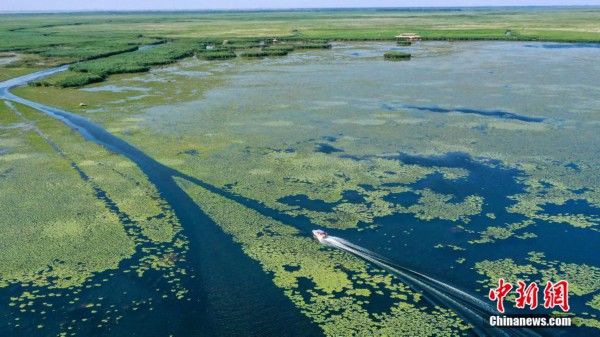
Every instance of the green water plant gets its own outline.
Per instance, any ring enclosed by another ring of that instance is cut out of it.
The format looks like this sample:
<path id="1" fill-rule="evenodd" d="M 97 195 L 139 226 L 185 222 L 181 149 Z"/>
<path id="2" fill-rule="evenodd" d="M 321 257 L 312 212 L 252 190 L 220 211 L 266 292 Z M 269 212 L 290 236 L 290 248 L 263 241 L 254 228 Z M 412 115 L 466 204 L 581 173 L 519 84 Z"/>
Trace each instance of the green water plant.
<path id="1" fill-rule="evenodd" d="M 280 50 L 290 52 L 294 51 L 296 47 L 294 45 L 288 44 L 275 44 L 277 45 L 272 45 L 266 48 L 263 49 L 267 51 L 276 50 Z"/>
<path id="2" fill-rule="evenodd" d="M 259 262 L 264 271 L 273 276 L 273 282 L 302 312 L 319 325 L 326 336 L 353 335 L 363 336 L 374 335 L 449 336 L 460 335 L 470 327 L 451 311 L 440 307 L 428 308 L 422 301 L 421 294 L 413 291 L 385 271 L 371 269 L 364 261 L 332 249 L 323 249 L 321 245 L 310 237 L 303 236 L 293 227 L 263 215 L 236 202 L 218 195 L 177 177 L 178 184 L 184 188 L 211 218 L 241 246 L 245 254 Z M 392 300 L 386 309 L 377 313 L 368 311 L 368 303 L 374 294 L 387 294 Z"/>
<path id="3" fill-rule="evenodd" d="M 14 284 L 17 291 L 7 305 L 20 308 L 14 321 L 22 319 L 21 313 L 34 314 L 39 321 L 45 318 L 45 312 L 30 309 L 41 305 L 50 306 L 48 297 L 70 298 L 69 305 L 76 305 L 81 289 L 100 288 L 116 274 L 129 273 L 141 278 L 149 271 L 160 274 L 168 285 L 156 292 L 163 298 L 184 299 L 188 291 L 182 284 L 182 279 L 188 272 L 184 266 L 187 247 L 187 241 L 176 216 L 141 170 L 127 159 L 84 139 L 61 122 L 30 108 L 16 104 L 8 103 L 0 105 L 0 116 L 9 115 L 13 118 L 0 118 L 0 126 L 10 126 L 0 139 L 0 148 L 10 145 L 8 152 L 0 153 L 0 187 L 4 193 L 0 193 L 0 223 L 3 230 L 0 240 L 0 258 L 7 263 L 0 264 L 0 289 Z M 85 308 L 94 309 L 81 320 L 113 315 L 99 307 L 102 303 L 86 303 Z M 74 320 L 69 325 L 78 325 Z"/>
<path id="4" fill-rule="evenodd" d="M 288 55 L 289 51 L 281 49 L 263 49 L 261 50 L 252 50 L 244 51 L 240 52 L 239 57 L 253 58 L 271 57 L 276 56 L 283 56 Z"/>
<path id="5" fill-rule="evenodd" d="M 232 51 L 228 50 L 208 50 L 201 52 L 197 53 L 197 57 L 201 59 L 210 60 L 222 60 L 226 59 L 235 58 L 236 54 Z"/>
<path id="6" fill-rule="evenodd" d="M 71 87 L 78 87 L 97 82 L 102 82 L 106 77 L 92 73 L 85 73 L 73 71 L 67 71 L 65 72 L 59 73 L 43 79 L 29 83 L 33 86 L 56 86 L 64 88 Z"/>
<path id="7" fill-rule="evenodd" d="M 116 55 L 110 57 L 94 60 L 82 62 L 75 64 L 70 67 L 71 70 L 84 73 L 91 73 L 103 77 L 113 74 L 143 72 L 147 71 L 153 66 L 169 64 L 186 57 L 193 56 L 198 47 L 195 43 L 187 42 L 178 42 L 176 43 L 170 43 L 147 49 Z"/>
<path id="8" fill-rule="evenodd" d="M 384 59 L 389 60 L 407 60 L 411 58 L 411 54 L 409 53 L 404 52 L 400 51 L 394 51 L 389 51 L 384 53 Z"/>
<path id="9" fill-rule="evenodd" d="M 317 43 L 312 42 L 314 43 L 306 42 L 308 43 L 300 43 L 294 44 L 295 49 L 328 49 L 333 48 L 331 44 L 327 42 Z"/>

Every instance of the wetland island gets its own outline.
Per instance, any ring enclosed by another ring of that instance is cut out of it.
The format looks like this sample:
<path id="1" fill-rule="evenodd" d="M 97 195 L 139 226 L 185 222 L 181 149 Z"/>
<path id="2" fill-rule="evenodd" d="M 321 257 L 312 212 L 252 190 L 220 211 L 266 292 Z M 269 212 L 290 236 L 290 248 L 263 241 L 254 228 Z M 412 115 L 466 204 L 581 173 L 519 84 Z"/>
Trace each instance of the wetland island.
<path id="1" fill-rule="evenodd" d="M 51 8 L 8 0 L 0 16 L 0 336 L 600 336 L 600 7 L 471 7 L 226 10 L 133 11 L 129 8 Z"/>

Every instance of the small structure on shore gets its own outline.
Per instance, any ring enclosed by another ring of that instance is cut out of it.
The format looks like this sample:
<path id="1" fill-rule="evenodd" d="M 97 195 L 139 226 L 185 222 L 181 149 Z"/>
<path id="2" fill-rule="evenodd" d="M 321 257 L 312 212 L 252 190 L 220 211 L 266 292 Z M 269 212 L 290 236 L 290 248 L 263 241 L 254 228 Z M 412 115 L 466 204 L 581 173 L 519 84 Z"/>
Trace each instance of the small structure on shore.
<path id="1" fill-rule="evenodd" d="M 420 35 L 419 35 L 415 33 L 403 33 L 396 36 L 395 35 L 396 40 L 400 42 L 401 41 L 411 42 L 420 41 L 421 39 Z"/>

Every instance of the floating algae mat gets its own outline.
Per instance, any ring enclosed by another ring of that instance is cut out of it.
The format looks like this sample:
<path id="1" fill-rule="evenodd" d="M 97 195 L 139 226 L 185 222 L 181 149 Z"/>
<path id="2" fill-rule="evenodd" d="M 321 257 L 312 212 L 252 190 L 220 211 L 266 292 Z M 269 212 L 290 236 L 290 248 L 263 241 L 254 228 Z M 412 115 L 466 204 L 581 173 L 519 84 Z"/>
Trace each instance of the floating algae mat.
<path id="1" fill-rule="evenodd" d="M 548 47 L 546 42 L 419 42 L 401 49 L 411 54 L 411 62 L 388 62 L 381 57 L 396 43 L 334 43 L 331 49 L 296 50 L 285 56 L 210 60 L 191 58 L 145 73 L 110 76 L 105 82 L 74 89 L 51 87 L 23 87 L 12 90 L 19 96 L 76 113 L 108 131 L 99 142 L 122 140 L 115 153 L 83 138 L 58 121 L 17 103 L 1 106 L 0 175 L 2 206 L 13 214 L 0 252 L 13 260 L 0 275 L 0 312 L 8 318 L 0 329 L 10 335 L 62 335 L 117 336 L 133 332 L 161 335 L 345 336 L 349 335 L 472 336 L 483 328 L 447 303 L 430 302 L 431 297 L 447 298 L 401 276 L 404 270 L 417 272 L 490 305 L 487 294 L 499 279 L 543 282 L 567 279 L 571 284 L 569 296 L 574 327 L 568 329 L 569 337 L 600 334 L 600 258 L 591 248 L 600 246 L 600 160 L 597 154 L 600 97 L 598 48 Z M 320 244 L 310 236 L 316 227 L 365 249 L 338 250 Z M 25 231 L 41 243 L 35 264 L 19 269 L 19 261 L 27 258 Z M 95 248 L 82 256 L 71 254 L 73 261 L 55 259 L 86 244 Z M 36 204 L 50 201 L 26 216 L 13 210 L 20 205 Z M 552 336 L 565 332 L 561 329 L 536 329 L 535 334 Z M 85 228 L 72 220 L 78 216 L 89 219 Z M 551 313 L 541 307 L 534 313 Z"/>

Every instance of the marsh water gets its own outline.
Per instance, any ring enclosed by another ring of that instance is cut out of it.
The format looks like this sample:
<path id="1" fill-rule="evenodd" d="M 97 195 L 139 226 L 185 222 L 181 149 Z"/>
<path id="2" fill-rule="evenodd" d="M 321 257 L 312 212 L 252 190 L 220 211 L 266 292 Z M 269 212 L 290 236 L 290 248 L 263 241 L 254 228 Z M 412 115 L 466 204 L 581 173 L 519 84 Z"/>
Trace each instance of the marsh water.
<path id="1" fill-rule="evenodd" d="M 339 204 L 369 204 L 365 193 L 395 185 L 392 177 L 384 185 L 376 185 L 371 178 L 351 179 L 336 202 L 308 196 L 310 189 L 287 192 L 290 188 L 264 188 L 270 178 L 252 177 L 251 169 L 269 169 L 266 154 L 291 154 L 328 156 L 332 162 L 384 159 L 418 167 L 455 169 L 468 173 L 459 179 L 446 179 L 442 173 L 431 173 L 410 183 L 396 183 L 409 190 L 386 195 L 385 202 L 406 207 L 418 203 L 422 189 L 452 196 L 448 202 L 459 203 L 473 195 L 483 197 L 481 211 L 465 220 L 423 219 L 410 212 L 376 216 L 371 223 L 359 222 L 357 226 L 324 228 L 329 232 L 372 251 L 404 267 L 422 273 L 485 300 L 487 289 L 473 265 L 480 261 L 507 258 L 526 264 L 529 251 L 542 252 L 550 260 L 600 267 L 600 258 L 593 247 L 600 247 L 598 231 L 536 219 L 527 231 L 536 235 L 525 239 L 512 237 L 483 245 L 469 243 L 489 226 L 502 226 L 527 220 L 527 216 L 507 210 L 516 203 L 514 196 L 526 193 L 527 165 L 547 164 L 586 171 L 591 190 L 600 188 L 594 166 L 598 154 L 600 49 L 594 44 L 573 45 L 507 42 L 423 42 L 405 49 L 391 43 L 335 44 L 332 50 L 296 52 L 284 58 L 206 62 L 193 59 L 151 72 L 84 89 L 89 92 L 110 91 L 161 95 L 153 87 L 144 88 L 144 83 L 158 82 L 177 87 L 177 77 L 192 77 L 197 82 L 219 80 L 219 84 L 164 104 L 147 104 L 136 99 L 129 105 L 107 103 L 104 111 L 79 112 L 84 119 L 55 108 L 20 101 L 63 119 L 88 138 L 124 155 L 140 167 L 175 211 L 190 241 L 189 267 L 195 277 L 184 280 L 193 300 L 181 302 L 148 299 L 161 283 L 160 274 L 139 279 L 119 272 L 101 287 L 85 290 L 77 296 L 94 301 L 100 296 L 104 307 L 117 308 L 123 319 L 98 329 L 93 317 L 79 324 L 78 334 L 89 336 L 165 336 L 172 335 L 311 336 L 321 334 L 319 327 L 294 306 L 256 261 L 246 256 L 237 242 L 220 228 L 172 179 L 180 177 L 299 229 L 303 236 L 320 225 L 305 211 L 330 212 Z M 44 324 L 60 330 L 61 325 L 82 319 L 81 308 L 70 306 L 67 301 L 56 299 L 56 310 L 46 316 Z M 592 201 L 579 200 L 546 205 L 547 214 L 600 214 L 600 210 Z M 1 334 L 30 336 L 42 333 L 36 329 L 36 315 L 23 318 L 19 327 L 2 325 Z M 414 53 L 410 61 L 391 62 L 382 60 L 383 51 L 399 48 Z M 571 298 L 572 312 L 598 312 L 586 306 L 589 295 Z M 390 300 L 373 298 L 371 306 L 383 311 Z M 572 328 L 567 335 L 588 336 L 591 330 Z M 16 286 L 0 293 L 5 299 L 21 290 Z M 566 335 L 566 331 L 547 329 L 540 334 Z M 109 133 L 112 123 L 126 126 L 115 134 Z M 127 130 L 127 119 L 135 121 L 134 133 Z M 6 308 L 0 308 L 1 316 L 17 315 Z M 120 305 L 141 299 L 134 309 Z M 170 144 L 162 145 L 148 138 L 163 139 Z M 260 188 L 271 195 L 248 192 Z M 211 144 L 189 149 L 191 143 Z M 301 212 L 285 212 L 287 207 Z M 176 157 L 177 168 L 170 167 Z"/>

